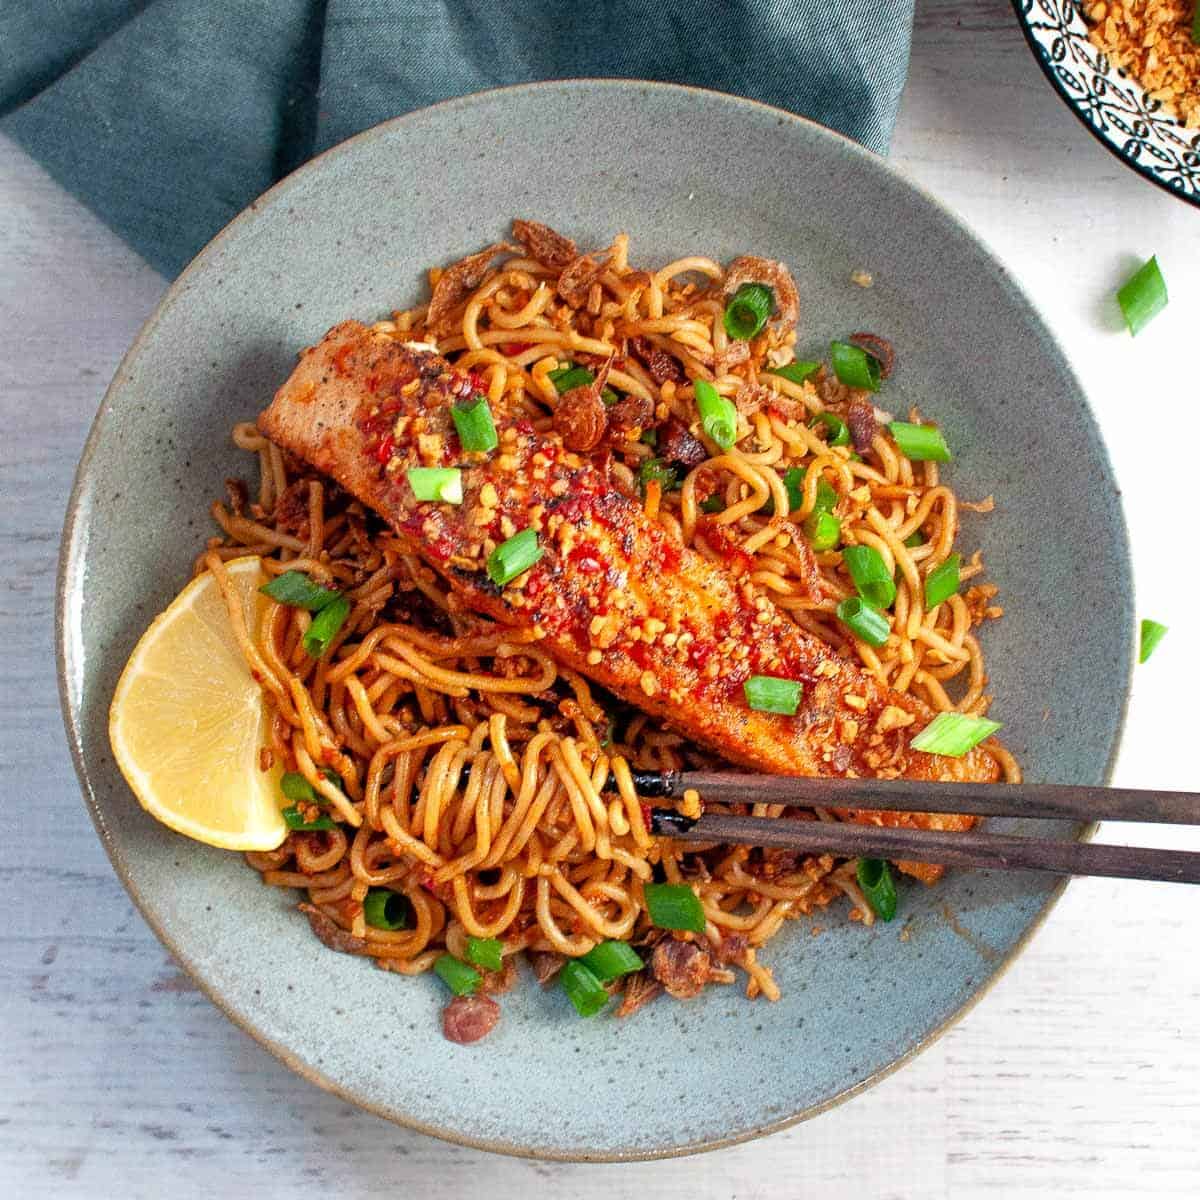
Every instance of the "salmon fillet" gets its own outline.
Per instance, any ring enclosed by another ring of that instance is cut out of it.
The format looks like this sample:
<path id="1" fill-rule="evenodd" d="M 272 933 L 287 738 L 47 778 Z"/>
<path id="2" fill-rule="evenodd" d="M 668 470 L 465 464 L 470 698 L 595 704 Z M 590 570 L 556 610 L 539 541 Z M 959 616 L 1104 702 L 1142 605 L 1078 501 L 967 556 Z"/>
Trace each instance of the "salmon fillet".
<path id="1" fill-rule="evenodd" d="M 605 463 L 567 451 L 555 433 L 536 430 L 526 416 L 492 405 L 500 445 L 488 454 L 464 454 L 451 415 L 451 405 L 472 397 L 478 383 L 435 353 L 405 345 L 386 332 L 348 320 L 302 354 L 298 365 L 258 422 L 265 435 L 335 480 L 385 519 L 403 541 L 446 578 L 461 607 L 513 627 L 533 628 L 551 656 L 736 764 L 780 774 L 988 781 L 998 778 L 998 764 L 982 747 L 957 760 L 911 750 L 911 739 L 933 716 L 919 699 L 891 692 L 785 616 L 732 565 L 712 562 L 689 548 L 623 493 Z M 537 531 L 543 556 L 532 568 L 501 588 L 491 581 L 484 566 L 491 549 L 527 527 Z M 802 703 L 793 717 L 752 711 L 744 699 L 743 684 L 750 675 L 773 675 L 803 682 Z M 461 466 L 464 498 L 460 505 L 416 501 L 405 476 L 408 467 Z M 944 816 L 921 821 L 942 828 L 969 828 L 970 819 Z M 907 824 L 911 814 L 862 814 L 862 819 Z"/>

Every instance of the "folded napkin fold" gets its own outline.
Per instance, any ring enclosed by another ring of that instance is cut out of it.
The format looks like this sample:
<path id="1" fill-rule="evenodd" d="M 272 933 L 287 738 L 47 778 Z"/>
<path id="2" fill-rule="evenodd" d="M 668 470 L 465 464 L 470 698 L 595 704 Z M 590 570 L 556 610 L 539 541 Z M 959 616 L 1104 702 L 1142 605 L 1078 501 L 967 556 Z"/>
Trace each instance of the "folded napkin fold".
<path id="1" fill-rule="evenodd" d="M 914 0 L 668 0 L 577 3 L 568 0 L 60 0 L 0 6 L 0 130 L 14 138 L 161 272 L 174 276 L 217 231 L 261 192 L 308 157 L 382 120 L 448 97 L 530 80 L 593 76 L 667 80 L 741 94 L 811 117 L 881 152 L 887 148 L 907 68 Z M 704 156 L 703 131 L 698 129 L 697 152 Z"/>

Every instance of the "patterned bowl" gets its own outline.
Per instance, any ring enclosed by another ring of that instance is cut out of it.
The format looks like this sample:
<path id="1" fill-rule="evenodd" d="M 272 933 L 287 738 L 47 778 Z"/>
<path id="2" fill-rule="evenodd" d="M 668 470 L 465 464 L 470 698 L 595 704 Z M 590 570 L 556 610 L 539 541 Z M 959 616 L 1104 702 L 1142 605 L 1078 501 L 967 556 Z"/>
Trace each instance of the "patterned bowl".
<path id="1" fill-rule="evenodd" d="M 1186 128 L 1157 101 L 1148 98 L 1138 82 L 1110 62 L 1109 57 L 1090 42 L 1082 5 L 1074 0 L 1012 0 L 1024 33 L 1049 81 L 1079 119 L 1104 146 L 1145 177 L 1185 201 L 1200 207 L 1200 130 Z"/>

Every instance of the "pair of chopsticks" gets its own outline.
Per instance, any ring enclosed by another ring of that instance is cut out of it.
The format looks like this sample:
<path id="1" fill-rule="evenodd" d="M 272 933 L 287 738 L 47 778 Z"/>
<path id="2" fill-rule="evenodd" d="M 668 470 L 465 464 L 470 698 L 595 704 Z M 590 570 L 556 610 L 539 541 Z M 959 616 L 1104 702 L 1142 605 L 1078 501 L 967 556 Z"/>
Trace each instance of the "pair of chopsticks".
<path id="1" fill-rule="evenodd" d="M 679 798 L 693 788 L 703 800 L 735 804 L 768 804 L 812 808 L 946 813 L 1078 821 L 1125 821 L 1200 825 L 1200 793 L 1036 784 L 929 783 L 901 780 L 798 778 L 718 771 L 632 772 L 638 795 L 648 799 Z M 710 813 L 692 819 L 668 808 L 651 809 L 651 831 L 683 841 L 736 843 L 842 856 L 918 861 L 956 866 L 1033 870 L 1063 875 L 1087 875 L 1200 884 L 1200 852 L 1117 846 L 1035 837 L 1013 836 L 977 831 L 951 832 L 824 821 L 805 821 Z"/>

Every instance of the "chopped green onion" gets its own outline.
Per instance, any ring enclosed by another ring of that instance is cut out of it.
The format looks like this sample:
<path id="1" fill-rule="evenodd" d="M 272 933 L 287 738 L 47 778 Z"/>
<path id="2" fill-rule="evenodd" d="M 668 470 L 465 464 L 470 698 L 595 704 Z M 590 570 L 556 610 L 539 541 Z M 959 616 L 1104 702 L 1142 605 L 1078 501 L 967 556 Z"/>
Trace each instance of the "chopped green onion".
<path id="1" fill-rule="evenodd" d="M 589 385 L 595 381 L 595 375 L 587 368 L 576 364 L 570 364 L 546 373 L 560 395 L 574 388 Z"/>
<path id="2" fill-rule="evenodd" d="M 882 646 L 886 643 L 890 628 L 888 618 L 861 598 L 856 596 L 841 600 L 836 609 L 837 618 L 844 624 L 860 639 L 877 648 Z"/>
<path id="3" fill-rule="evenodd" d="M 318 612 L 305 632 L 302 640 L 305 651 L 313 658 L 321 658 L 349 615 L 351 608 L 350 598 L 340 594 L 336 599 L 324 607 Z"/>
<path id="4" fill-rule="evenodd" d="M 759 283 L 745 283 L 740 286 L 725 308 L 724 326 L 728 335 L 736 340 L 749 340 L 758 334 L 765 325 L 774 308 L 774 297 L 771 288 Z"/>
<path id="5" fill-rule="evenodd" d="M 449 954 L 443 954 L 434 962 L 433 969 L 455 996 L 473 995 L 482 983 L 481 975 L 474 968 Z"/>
<path id="6" fill-rule="evenodd" d="M 294 802 L 305 802 L 311 804 L 319 803 L 316 791 L 303 775 L 297 772 L 286 772 L 281 779 L 280 785 L 283 795 Z"/>
<path id="7" fill-rule="evenodd" d="M 722 497 L 715 494 L 706 498 L 699 506 L 704 513 L 716 513 L 724 511 L 726 506 Z"/>
<path id="8" fill-rule="evenodd" d="M 843 551 L 843 560 L 860 596 L 874 608 L 882 610 L 890 607 L 896 596 L 896 583 L 888 571 L 884 559 L 878 550 L 870 545 L 847 546 Z"/>
<path id="9" fill-rule="evenodd" d="M 901 453 L 912 461 L 950 461 L 951 455 L 940 430 L 937 426 L 894 421 L 888 427 Z"/>
<path id="10" fill-rule="evenodd" d="M 954 712 L 941 712 L 910 742 L 911 749 L 948 757 L 960 757 L 1001 728 L 1001 724 L 990 719 Z"/>
<path id="11" fill-rule="evenodd" d="M 468 936 L 466 943 L 466 954 L 468 959 L 476 965 L 490 971 L 501 971 L 503 966 L 502 957 L 503 942 L 496 938 L 484 938 Z"/>
<path id="12" fill-rule="evenodd" d="M 803 487 L 806 471 L 805 467 L 792 467 L 783 475 L 783 482 L 789 498 L 789 511 L 794 511 L 802 506 L 803 500 Z M 822 475 L 817 487 L 813 512 L 830 512 L 838 502 L 838 494 Z"/>
<path id="13" fill-rule="evenodd" d="M 795 361 L 779 367 L 768 368 L 766 373 L 775 374 L 797 385 L 801 385 L 815 372 L 819 369 L 821 363 L 806 361 Z"/>
<path id="14" fill-rule="evenodd" d="M 419 501 L 440 501 L 455 504 L 461 504 L 463 500 L 462 473 L 459 468 L 408 468 L 406 475 L 414 496 Z"/>
<path id="15" fill-rule="evenodd" d="M 697 933 L 705 932 L 706 918 L 700 901 L 691 887 L 683 884 L 645 883 L 643 887 L 646 908 L 652 924 L 660 928 L 691 931 Z"/>
<path id="16" fill-rule="evenodd" d="M 591 1017 L 601 1011 L 607 1004 L 610 998 L 602 983 L 591 970 L 579 960 L 572 960 L 564 965 L 559 976 L 562 988 L 581 1017 Z"/>
<path id="17" fill-rule="evenodd" d="M 551 380 L 560 395 L 574 388 L 586 386 L 595 382 L 595 376 L 589 369 L 577 364 L 569 364 L 547 373 L 547 377 Z M 601 400 L 608 407 L 618 402 L 618 394 L 611 387 L 605 386 L 600 393 Z"/>
<path id="18" fill-rule="evenodd" d="M 857 863 L 856 874 L 859 885 L 867 901 L 877 917 L 883 921 L 888 922 L 894 918 L 897 910 L 897 893 L 888 862 L 878 859 L 860 858 Z"/>
<path id="19" fill-rule="evenodd" d="M 800 682 L 776 677 L 756 675 L 746 680 L 744 684 L 744 693 L 748 706 L 755 711 L 793 716 L 797 712 L 803 688 Z"/>
<path id="20" fill-rule="evenodd" d="M 493 582 L 501 586 L 509 582 L 538 562 L 543 556 L 545 550 L 539 545 L 537 532 L 527 527 L 494 549 L 486 560 L 486 570 Z"/>
<path id="21" fill-rule="evenodd" d="M 406 928 L 408 923 L 409 903 L 405 895 L 386 888 L 370 888 L 363 902 L 363 913 L 366 923 L 371 927 L 389 931 L 393 931 Z"/>
<path id="22" fill-rule="evenodd" d="M 1191 33 L 1191 37 L 1193 44 L 1200 46 L 1200 4 L 1197 4 L 1194 12 Z"/>
<path id="23" fill-rule="evenodd" d="M 1135 336 L 1168 305 L 1168 296 L 1165 282 L 1155 256 L 1146 261 L 1117 292 L 1117 298 L 1130 334 Z"/>
<path id="24" fill-rule="evenodd" d="M 643 960 L 628 943 L 616 940 L 608 940 L 598 944 L 586 954 L 577 960 L 590 971 L 603 984 L 639 970 L 644 966 Z"/>
<path id="25" fill-rule="evenodd" d="M 282 809 L 281 813 L 289 830 L 294 831 L 326 831 L 336 829 L 336 822 L 327 815 L 323 814 L 310 821 L 305 820 L 298 806 L 293 805 Z"/>
<path id="26" fill-rule="evenodd" d="M 848 386 L 865 389 L 874 392 L 879 391 L 882 375 L 879 361 L 859 346 L 844 342 L 834 341 L 830 347 L 831 362 L 835 374 L 839 381 Z"/>
<path id="27" fill-rule="evenodd" d="M 805 468 L 792 467 L 787 470 L 783 477 L 783 482 L 788 495 L 789 507 L 789 512 L 799 508 L 803 501 L 803 481 L 805 473 Z"/>
<path id="28" fill-rule="evenodd" d="M 484 452 L 494 450 L 499 443 L 491 411 L 486 396 L 477 395 L 465 404 L 456 404 L 451 407 L 451 413 L 459 438 L 463 450 L 467 452 Z"/>
<path id="29" fill-rule="evenodd" d="M 737 423 L 736 410 L 732 402 L 718 393 L 713 385 L 703 380 L 697 380 L 694 384 L 695 399 L 704 432 L 724 450 L 731 448 L 736 440 L 736 427 Z"/>
<path id="30" fill-rule="evenodd" d="M 653 448 L 657 448 L 658 436 L 658 432 L 657 428 L 651 428 L 644 431 L 640 436 L 639 441 Z"/>
<path id="31" fill-rule="evenodd" d="M 814 512 L 831 512 L 838 502 L 838 495 L 835 489 L 822 477 L 817 484 Z"/>
<path id="32" fill-rule="evenodd" d="M 302 608 L 315 612 L 319 611 L 339 597 L 340 592 L 317 585 L 306 575 L 298 571 L 291 570 L 284 573 L 260 587 L 260 591 L 280 603 L 294 607 Z"/>
<path id="33" fill-rule="evenodd" d="M 816 509 L 804 520 L 802 527 L 814 552 L 826 552 L 836 548 L 840 540 L 840 520 L 827 511 Z"/>
<path id="34" fill-rule="evenodd" d="M 1166 633 L 1168 627 L 1151 619 L 1142 619 L 1140 629 L 1140 642 L 1139 663 L 1145 663 L 1154 651 Z"/>
<path id="35" fill-rule="evenodd" d="M 924 587 L 925 603 L 926 609 L 930 610 L 947 600 L 958 592 L 960 584 L 960 574 L 961 556 L 957 553 L 952 553 L 926 577 Z"/>
<path id="36" fill-rule="evenodd" d="M 925 544 L 925 539 L 920 530 L 916 530 L 905 538 L 903 542 L 904 546 L 908 548 L 914 548 Z"/>
<path id="37" fill-rule="evenodd" d="M 663 492 L 674 490 L 680 486 L 678 472 L 661 458 L 652 458 L 645 460 L 638 468 L 638 479 L 641 490 L 644 497 L 647 484 L 652 481 L 658 481 Z"/>
<path id="38" fill-rule="evenodd" d="M 850 444 L 851 436 L 847 425 L 843 419 L 834 413 L 826 411 L 817 414 L 810 426 L 815 429 L 818 425 L 824 425 L 828 432 L 827 444 L 834 447 L 843 446 Z"/>

